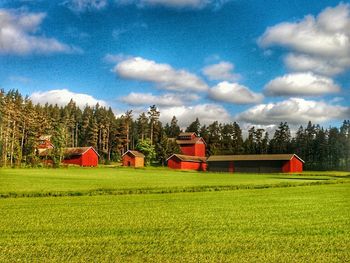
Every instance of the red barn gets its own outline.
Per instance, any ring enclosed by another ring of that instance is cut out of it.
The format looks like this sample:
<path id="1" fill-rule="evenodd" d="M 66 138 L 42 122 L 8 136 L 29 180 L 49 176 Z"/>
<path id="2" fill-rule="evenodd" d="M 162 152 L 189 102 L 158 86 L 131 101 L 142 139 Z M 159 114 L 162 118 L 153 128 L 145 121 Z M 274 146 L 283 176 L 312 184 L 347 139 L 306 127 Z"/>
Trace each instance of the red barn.
<path id="1" fill-rule="evenodd" d="M 192 132 L 188 132 L 186 133 L 180 133 L 180 134 L 177 138 L 176 142 L 179 146 L 183 155 L 194 156 L 205 157 L 206 153 L 206 144 L 202 137 L 199 137 L 196 133 Z"/>
<path id="2" fill-rule="evenodd" d="M 46 151 L 54 148 L 54 146 L 51 142 L 51 136 L 49 135 L 43 135 L 39 137 L 38 140 L 36 149 L 39 154 Z"/>
<path id="3" fill-rule="evenodd" d="M 167 160 L 167 164 L 169 168 L 174 169 L 194 170 L 201 171 L 205 171 L 207 170 L 206 157 L 192 156 L 176 154 L 171 155 Z"/>
<path id="4" fill-rule="evenodd" d="M 271 172 L 280 173 L 303 172 L 303 167 L 304 161 L 299 157 L 295 154 L 262 154 L 260 155 L 231 155 L 211 156 L 207 159 L 208 167 L 208 171 L 228 172 L 267 173 Z"/>
<path id="5" fill-rule="evenodd" d="M 62 162 L 62 163 L 67 164 L 74 164 L 82 166 L 94 166 L 94 167 L 98 165 L 99 154 L 97 152 L 93 147 L 75 147 L 73 148 L 68 148 L 64 149 L 64 158 Z"/>
<path id="6" fill-rule="evenodd" d="M 145 156 L 141 153 L 137 151 L 128 150 L 128 151 L 123 154 L 122 156 L 122 160 L 123 166 L 142 167 L 144 167 L 144 160 Z"/>

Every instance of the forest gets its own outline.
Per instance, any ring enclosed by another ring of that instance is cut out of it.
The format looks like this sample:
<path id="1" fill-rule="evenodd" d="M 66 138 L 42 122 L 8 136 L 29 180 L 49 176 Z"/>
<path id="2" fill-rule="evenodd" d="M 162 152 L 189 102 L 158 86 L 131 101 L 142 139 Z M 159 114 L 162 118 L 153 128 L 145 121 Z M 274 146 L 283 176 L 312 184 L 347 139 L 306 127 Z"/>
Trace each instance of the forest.
<path id="1" fill-rule="evenodd" d="M 63 156 L 63 149 L 69 147 L 92 146 L 98 151 L 101 163 L 107 164 L 114 161 L 118 161 L 123 153 L 130 149 L 137 149 L 146 154 L 147 162 L 157 165 L 165 165 L 165 161 L 172 153 L 179 153 L 179 149 L 173 139 L 182 131 L 175 115 L 170 123 L 162 124 L 159 119 L 161 113 L 155 105 L 150 106 L 148 111 L 135 116 L 131 109 L 121 116 L 117 117 L 110 108 L 103 107 L 98 104 L 92 107 L 87 105 L 84 109 L 80 109 L 72 99 L 65 107 L 54 105 L 34 105 L 30 99 L 22 95 L 16 90 L 11 90 L 7 92 L 0 90 L 0 166 L 7 167 L 35 167 L 41 164 L 36 149 L 38 138 L 43 135 L 51 135 L 51 141 L 55 146 L 53 154 L 54 162 L 59 163 Z M 350 170 L 350 120 L 345 120 L 340 127 L 323 127 L 310 121 L 305 127 L 301 125 L 293 137 L 288 122 L 281 122 L 272 135 L 263 129 L 251 126 L 245 139 L 242 135 L 242 130 L 237 122 L 227 123 L 220 123 L 216 121 L 208 125 L 201 125 L 200 120 L 196 118 L 184 131 L 189 132 L 195 132 L 204 138 L 207 144 L 207 155 L 224 154 L 238 154 L 295 153 L 305 161 L 305 170 Z"/>

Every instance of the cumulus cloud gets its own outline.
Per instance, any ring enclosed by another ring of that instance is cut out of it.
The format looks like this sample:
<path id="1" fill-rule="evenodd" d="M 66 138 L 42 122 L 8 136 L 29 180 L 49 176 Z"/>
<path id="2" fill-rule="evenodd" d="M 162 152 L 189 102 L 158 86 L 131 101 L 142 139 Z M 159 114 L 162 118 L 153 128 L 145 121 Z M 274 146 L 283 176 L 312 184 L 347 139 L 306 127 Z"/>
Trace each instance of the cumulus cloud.
<path id="1" fill-rule="evenodd" d="M 83 108 L 87 105 L 94 106 L 98 103 L 102 106 L 107 106 L 106 102 L 102 100 L 99 100 L 87 94 L 77 93 L 72 92 L 67 89 L 57 89 L 55 90 L 51 90 L 43 92 L 39 91 L 31 94 L 30 98 L 35 104 L 39 103 L 40 104 L 46 104 L 46 103 L 54 105 L 55 104 L 62 106 L 67 105 L 72 98 L 78 107 Z"/>
<path id="2" fill-rule="evenodd" d="M 180 91 L 207 91 L 208 87 L 206 83 L 197 76 L 185 70 L 177 70 L 171 67 L 170 65 L 157 63 L 155 61 L 149 60 L 139 57 L 131 57 L 120 62 L 114 67 L 113 71 L 117 74 L 122 78 L 131 79 L 141 81 L 146 81 L 156 83 L 159 88 L 167 90 Z"/>
<path id="3" fill-rule="evenodd" d="M 341 3 L 335 7 L 329 7 L 324 10 L 316 17 L 309 15 L 305 16 L 302 20 L 293 23 L 289 22 L 284 22 L 268 28 L 265 32 L 259 39 L 258 43 L 263 47 L 267 47 L 276 45 L 288 48 L 299 54 L 289 54 L 285 60 L 289 68 L 293 70 L 298 70 L 313 71 L 317 73 L 329 75 L 335 75 L 340 73 L 350 66 L 350 4 Z"/>
<path id="4" fill-rule="evenodd" d="M 215 121 L 226 123 L 231 121 L 231 117 L 229 113 L 221 105 L 213 104 L 198 104 L 200 105 L 188 106 L 181 106 L 164 108 L 160 108 L 161 114 L 160 119 L 163 123 L 170 122 L 170 121 L 174 115 L 179 121 L 180 127 L 187 127 L 191 123 L 197 118 L 199 118 L 201 125 L 207 125 L 212 123 Z"/>
<path id="5" fill-rule="evenodd" d="M 343 72 L 346 67 L 350 66 L 350 57 L 339 58 L 335 59 L 331 58 L 322 58 L 314 56 L 303 54 L 290 53 L 284 58 L 284 62 L 289 69 L 293 71 L 301 72 L 312 71 L 318 74 L 329 76 L 333 76 Z"/>
<path id="6" fill-rule="evenodd" d="M 350 114 L 350 108 L 338 105 L 332 105 L 322 101 L 307 100 L 299 98 L 290 98 L 290 99 L 275 103 L 261 104 L 253 107 L 235 116 L 238 120 L 253 124 L 266 125 L 278 124 L 278 123 L 287 121 L 289 124 L 296 125 L 310 121 L 317 123 L 324 123 L 331 120 L 337 119 L 341 120 L 342 119 L 349 118 Z"/>
<path id="7" fill-rule="evenodd" d="M 234 81 L 239 80 L 240 76 L 239 74 L 235 74 L 232 72 L 234 68 L 234 66 L 232 63 L 224 61 L 219 62 L 219 63 L 207 66 L 202 70 L 203 74 L 210 80 L 221 80 Z"/>
<path id="8" fill-rule="evenodd" d="M 260 103 L 264 98 L 262 94 L 253 92 L 248 88 L 244 86 L 237 83 L 232 83 L 225 81 L 215 86 L 209 90 L 209 97 L 214 100 L 237 104 L 253 104 Z"/>
<path id="9" fill-rule="evenodd" d="M 334 8 L 327 8 L 316 17 L 309 15 L 299 22 L 293 23 L 283 22 L 267 29 L 263 35 L 259 40 L 259 42 L 263 47 L 275 45 L 279 45 L 291 48 L 300 52 L 311 54 L 320 55 L 337 56 L 335 57 L 349 56 L 350 52 L 350 4 L 340 4 Z"/>
<path id="10" fill-rule="evenodd" d="M 69 0 L 62 3 L 70 9 L 75 12 L 95 11 L 97 11 L 103 9 L 108 6 L 108 0 Z"/>
<path id="11" fill-rule="evenodd" d="M 132 92 L 126 96 L 122 97 L 121 100 L 123 102 L 133 106 L 143 105 L 172 106 L 180 106 L 199 99 L 199 96 L 198 96 L 194 94 L 179 94 L 169 93 L 161 95 L 154 95 L 150 93 L 138 93 Z"/>
<path id="12" fill-rule="evenodd" d="M 0 9 L 0 53 L 7 54 L 24 55 L 34 53 L 41 53 L 45 54 L 54 53 L 68 53 L 81 52 L 81 49 L 64 44 L 53 38 L 47 38 L 37 34 L 40 25 L 45 17 L 45 13 L 20 13 L 12 10 Z"/>
<path id="13" fill-rule="evenodd" d="M 313 74 L 314 73 L 308 72 L 310 73 L 298 73 L 288 74 L 281 77 L 278 77 L 270 81 L 265 87 L 264 91 L 267 95 L 272 96 L 314 96 L 321 95 L 329 93 L 335 93 L 340 91 L 340 87 L 336 84 L 335 84 L 333 80 L 329 78 Z"/>

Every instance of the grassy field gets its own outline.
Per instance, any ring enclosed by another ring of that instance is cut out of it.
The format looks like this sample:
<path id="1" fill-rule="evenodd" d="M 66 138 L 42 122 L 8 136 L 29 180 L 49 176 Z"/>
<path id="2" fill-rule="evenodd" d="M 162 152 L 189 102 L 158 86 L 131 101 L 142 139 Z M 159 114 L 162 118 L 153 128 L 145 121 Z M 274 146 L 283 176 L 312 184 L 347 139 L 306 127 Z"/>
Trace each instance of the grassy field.
<path id="1" fill-rule="evenodd" d="M 66 169 L 0 169 L 0 262 L 142 262 L 347 262 L 350 257 L 350 179 L 347 173 L 307 173 L 299 175 L 267 174 L 263 175 L 245 174 L 222 174 L 170 171 L 166 169 L 144 169 L 102 168 L 92 169 L 70 168 Z"/>
<path id="2" fill-rule="evenodd" d="M 249 174 L 207 173 L 171 170 L 164 168 L 131 169 L 129 168 L 109 168 L 105 167 L 99 168 L 83 168 L 69 167 L 71 168 L 53 169 L 0 169 L 0 197 L 18 197 L 23 196 L 27 197 L 44 196 L 53 196 L 121 194 L 159 193 L 192 192 L 213 191 L 243 189 L 249 188 L 282 187 L 300 185 L 329 184 L 345 182 L 350 180 L 347 176 L 350 172 L 309 172 L 301 175 L 277 174 Z"/>

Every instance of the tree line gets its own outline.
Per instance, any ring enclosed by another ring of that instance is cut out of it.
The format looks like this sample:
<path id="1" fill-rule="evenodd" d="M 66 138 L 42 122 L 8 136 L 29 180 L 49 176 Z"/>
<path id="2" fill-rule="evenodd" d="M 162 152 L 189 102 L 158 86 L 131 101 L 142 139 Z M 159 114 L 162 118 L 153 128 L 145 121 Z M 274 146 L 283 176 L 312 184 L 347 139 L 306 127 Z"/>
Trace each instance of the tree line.
<path id="1" fill-rule="evenodd" d="M 170 122 L 163 125 L 159 120 L 160 112 L 155 105 L 150 106 L 148 111 L 135 116 L 131 110 L 117 118 L 111 108 L 107 108 L 100 105 L 91 106 L 87 105 L 81 110 L 72 99 L 66 106 L 50 105 L 34 105 L 28 97 L 24 97 L 16 90 L 11 90 L 7 92 L 0 90 L 0 166 L 35 166 L 41 163 L 36 150 L 39 136 L 46 135 L 51 135 L 51 141 L 55 146 L 52 159 L 58 164 L 63 157 L 63 148 L 70 147 L 93 146 L 99 154 L 101 163 L 107 163 L 120 160 L 121 155 L 129 149 L 137 149 L 146 154 L 146 163 L 155 162 L 163 166 L 167 158 L 174 153 L 181 153 L 174 139 L 182 131 L 175 115 Z M 319 125 L 309 122 L 306 127 L 300 127 L 294 136 L 291 136 L 291 132 L 287 122 L 281 122 L 271 137 L 266 130 L 252 126 L 248 131 L 248 135 L 244 138 L 242 134 L 242 130 L 237 122 L 229 123 L 220 123 L 216 121 L 209 125 L 201 125 L 198 117 L 184 131 L 189 132 L 195 132 L 204 138 L 207 144 L 207 155 L 222 154 L 243 154 L 296 153 L 306 162 L 305 169 L 318 170 L 350 170 L 350 120 L 345 120 L 340 127 L 330 127 L 325 129 Z"/>

